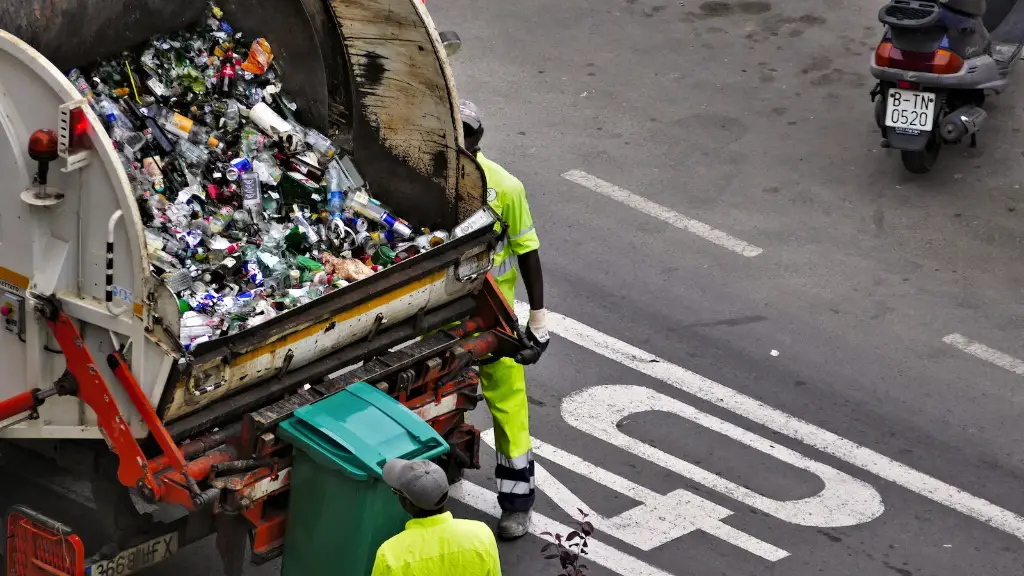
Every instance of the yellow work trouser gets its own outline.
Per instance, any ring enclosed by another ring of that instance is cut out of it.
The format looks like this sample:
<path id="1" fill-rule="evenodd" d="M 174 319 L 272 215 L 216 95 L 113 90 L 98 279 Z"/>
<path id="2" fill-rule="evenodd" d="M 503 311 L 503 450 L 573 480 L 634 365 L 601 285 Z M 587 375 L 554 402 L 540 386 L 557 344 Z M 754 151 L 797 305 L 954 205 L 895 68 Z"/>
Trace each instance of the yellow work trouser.
<path id="1" fill-rule="evenodd" d="M 510 358 L 503 358 L 493 363 L 480 367 L 481 387 L 493 419 L 497 464 L 495 472 L 498 488 L 498 503 L 503 510 L 516 511 L 526 511 L 532 508 L 535 497 L 534 465 L 529 428 L 529 416 L 524 367 Z M 514 292 L 517 275 L 514 269 L 495 280 L 509 304 L 514 306 L 515 300 Z"/>

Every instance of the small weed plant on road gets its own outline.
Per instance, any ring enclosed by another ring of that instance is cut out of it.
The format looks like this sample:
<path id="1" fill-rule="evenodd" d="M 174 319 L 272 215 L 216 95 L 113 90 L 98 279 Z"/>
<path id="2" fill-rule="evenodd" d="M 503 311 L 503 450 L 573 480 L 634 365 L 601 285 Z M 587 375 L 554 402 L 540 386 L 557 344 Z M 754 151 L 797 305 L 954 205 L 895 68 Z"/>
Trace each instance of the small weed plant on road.
<path id="1" fill-rule="evenodd" d="M 566 536 L 556 533 L 544 532 L 540 534 L 553 540 L 542 547 L 541 551 L 545 559 L 552 560 L 558 559 L 561 569 L 556 576 L 586 576 L 588 569 L 587 565 L 581 562 L 587 554 L 588 539 L 594 530 L 593 524 L 586 520 L 589 515 L 578 508 L 581 518 L 576 523 L 577 529 L 570 532 Z"/>

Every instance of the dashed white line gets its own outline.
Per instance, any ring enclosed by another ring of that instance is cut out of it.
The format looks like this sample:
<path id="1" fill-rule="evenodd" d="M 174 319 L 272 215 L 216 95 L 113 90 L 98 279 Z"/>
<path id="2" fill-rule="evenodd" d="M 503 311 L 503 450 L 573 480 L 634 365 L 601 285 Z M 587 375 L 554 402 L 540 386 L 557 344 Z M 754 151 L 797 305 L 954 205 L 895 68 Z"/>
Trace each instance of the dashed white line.
<path id="1" fill-rule="evenodd" d="M 748 419 L 790 437 L 1002 531 L 1024 540 L 1024 517 L 1003 508 L 876 452 L 736 391 L 567 317 L 549 311 L 548 316 L 549 331 L 574 343 Z M 521 318 L 528 317 L 529 306 L 517 301 L 517 312 Z"/>
<path id="2" fill-rule="evenodd" d="M 1024 376 L 1024 361 L 1013 357 L 956 333 L 943 337 L 944 342 L 980 359 L 986 361 L 1016 374 Z"/>
<path id="3" fill-rule="evenodd" d="M 622 576 L 673 576 L 669 573 L 661 570 L 592 538 L 588 542 L 588 560 L 601 565 Z M 450 488 L 451 497 L 496 518 L 500 517 L 501 511 L 497 503 L 497 493 L 462 479 Z M 532 513 L 529 533 L 549 539 L 540 535 L 545 532 L 567 535 L 573 529 L 537 512 Z"/>
<path id="4" fill-rule="evenodd" d="M 754 257 L 762 253 L 762 249 L 732 236 L 713 227 L 688 217 L 675 211 L 580 170 L 572 170 L 562 174 L 563 178 L 583 186 L 644 213 L 664 221 L 678 228 L 690 232 L 715 244 L 747 257 Z"/>

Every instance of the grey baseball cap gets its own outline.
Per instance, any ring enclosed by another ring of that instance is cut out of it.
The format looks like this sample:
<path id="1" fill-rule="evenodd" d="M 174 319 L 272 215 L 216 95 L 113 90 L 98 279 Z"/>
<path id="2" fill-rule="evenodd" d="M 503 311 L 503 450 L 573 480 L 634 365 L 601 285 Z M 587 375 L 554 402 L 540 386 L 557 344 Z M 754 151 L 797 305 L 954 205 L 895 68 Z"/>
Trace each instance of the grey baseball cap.
<path id="1" fill-rule="evenodd" d="M 482 126 L 482 116 L 476 105 L 467 100 L 460 100 L 459 105 L 460 115 L 463 123 L 468 124 L 474 131 L 478 131 Z"/>
<path id="2" fill-rule="evenodd" d="M 436 464 L 427 460 L 410 461 L 401 459 L 392 459 L 383 466 L 383 478 L 385 482 L 419 508 L 426 510 L 435 510 L 440 508 L 447 502 L 449 487 L 445 472 Z"/>

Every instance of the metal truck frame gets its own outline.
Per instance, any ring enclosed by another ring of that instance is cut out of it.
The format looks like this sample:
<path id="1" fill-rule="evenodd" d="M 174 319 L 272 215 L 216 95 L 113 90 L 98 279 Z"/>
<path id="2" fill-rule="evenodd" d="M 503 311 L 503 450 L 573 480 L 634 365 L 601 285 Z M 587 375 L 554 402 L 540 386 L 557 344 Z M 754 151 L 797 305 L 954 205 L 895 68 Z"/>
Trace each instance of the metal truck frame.
<path id="1" fill-rule="evenodd" d="M 113 552 L 100 551 L 99 556 L 87 559 L 82 541 L 66 526 L 20 506 L 11 510 L 8 517 L 7 574 L 31 574 L 29 564 L 53 574 L 84 575 L 85 566 L 115 552 L 143 553 L 145 543 L 174 534 L 175 548 L 215 534 L 227 575 L 241 575 L 249 541 L 252 561 L 258 565 L 279 556 L 283 551 L 292 450 L 274 436 L 275 427 L 297 409 L 335 393 L 356 382 L 369 382 L 397 398 L 449 441 L 450 451 L 442 463 L 454 482 L 465 468 L 479 468 L 480 431 L 465 421 L 465 414 L 477 406 L 479 377 L 473 366 L 497 357 L 523 356 L 524 338 L 513 312 L 489 274 L 482 291 L 404 326 L 394 327 L 345 352 L 348 356 L 364 358 L 362 366 L 335 377 L 301 385 L 276 401 L 242 415 L 241 420 L 179 445 L 160 419 L 127 366 L 121 349 L 108 354 L 104 361 L 145 421 L 156 449 L 149 455 L 126 428 L 124 415 L 112 398 L 115 385 L 104 378 L 73 320 L 61 309 L 57 299 L 38 295 L 36 308 L 67 358 L 67 370 L 50 388 L 30 390 L 0 402 L 0 420 L 38 418 L 37 408 L 54 396 L 76 396 L 93 409 L 112 453 L 117 456 L 116 477 L 122 486 L 135 489 L 148 504 L 176 504 L 189 511 L 185 517 L 172 524 L 153 523 L 115 542 Z M 387 350 L 431 326 L 470 313 L 478 314 L 392 351 Z"/>

